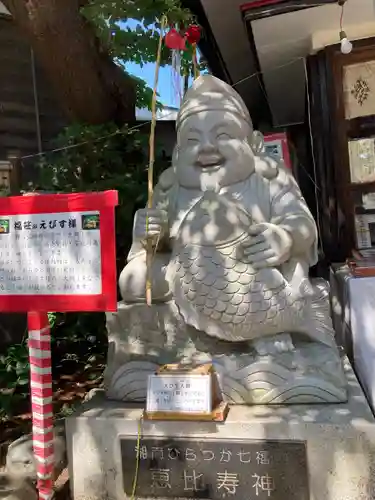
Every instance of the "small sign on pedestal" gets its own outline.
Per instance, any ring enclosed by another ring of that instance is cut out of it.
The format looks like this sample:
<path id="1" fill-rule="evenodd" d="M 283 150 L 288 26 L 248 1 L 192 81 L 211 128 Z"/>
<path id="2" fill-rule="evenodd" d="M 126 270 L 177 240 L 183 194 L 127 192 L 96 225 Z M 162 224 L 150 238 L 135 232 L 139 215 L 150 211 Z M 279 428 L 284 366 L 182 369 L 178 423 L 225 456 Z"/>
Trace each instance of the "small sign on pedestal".
<path id="1" fill-rule="evenodd" d="M 179 365 L 164 365 L 156 373 L 149 376 L 148 383 L 146 410 L 144 417 L 151 420 L 199 420 L 224 421 L 228 412 L 228 405 L 223 401 L 216 374 L 211 363 L 194 367 L 186 367 Z"/>

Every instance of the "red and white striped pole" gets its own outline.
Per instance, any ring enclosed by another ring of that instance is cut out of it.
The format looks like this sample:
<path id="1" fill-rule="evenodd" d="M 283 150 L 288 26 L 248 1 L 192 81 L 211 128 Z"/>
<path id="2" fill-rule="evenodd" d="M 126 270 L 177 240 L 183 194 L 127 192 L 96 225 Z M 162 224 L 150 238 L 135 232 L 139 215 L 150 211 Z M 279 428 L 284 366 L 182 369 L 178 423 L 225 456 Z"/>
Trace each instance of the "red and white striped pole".
<path id="1" fill-rule="evenodd" d="M 52 392 L 52 373 L 50 327 L 47 313 L 35 312 L 28 312 L 28 343 L 30 367 L 33 437 L 33 447 L 36 464 L 37 476 L 37 486 L 39 494 L 39 500 L 50 500 L 53 495 L 54 445 Z"/>

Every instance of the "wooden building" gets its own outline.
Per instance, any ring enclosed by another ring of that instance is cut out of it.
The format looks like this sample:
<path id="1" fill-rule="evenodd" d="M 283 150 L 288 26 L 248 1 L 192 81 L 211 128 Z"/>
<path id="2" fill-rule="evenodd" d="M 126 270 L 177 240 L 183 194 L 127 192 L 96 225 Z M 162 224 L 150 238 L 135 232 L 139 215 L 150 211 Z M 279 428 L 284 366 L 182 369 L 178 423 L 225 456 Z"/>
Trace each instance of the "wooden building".
<path id="1" fill-rule="evenodd" d="M 51 141 L 61 130 L 65 123 L 57 102 L 42 71 L 35 60 L 31 47 L 23 38 L 9 15 L 0 11 L 0 160 L 5 160 L 9 154 L 18 153 L 22 156 L 32 154 L 47 149 Z"/>
<path id="2" fill-rule="evenodd" d="M 7 159 L 15 155 L 20 156 L 34 154 L 49 148 L 52 139 L 59 133 L 66 123 L 44 75 L 34 58 L 30 45 L 23 38 L 11 18 L 0 2 L 0 171 L 1 177 L 6 169 Z M 24 336 L 26 329 L 25 315 L 11 314 L 1 314 L 0 321 L 0 352 L 6 344 L 20 342 Z M 32 162 L 25 162 L 25 168 L 32 167 Z M 2 183 L 0 178 L 0 189 Z"/>

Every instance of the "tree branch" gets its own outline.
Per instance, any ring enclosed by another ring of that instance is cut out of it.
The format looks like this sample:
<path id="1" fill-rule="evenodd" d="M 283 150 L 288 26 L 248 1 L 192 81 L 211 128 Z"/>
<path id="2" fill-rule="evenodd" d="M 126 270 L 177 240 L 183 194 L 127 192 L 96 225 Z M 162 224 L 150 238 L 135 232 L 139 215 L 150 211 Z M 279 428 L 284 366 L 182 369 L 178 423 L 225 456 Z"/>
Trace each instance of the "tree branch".
<path id="1" fill-rule="evenodd" d="M 88 0 L 3 0 L 4 4 L 13 16 L 14 20 L 35 51 L 37 60 L 44 68 L 62 108 L 71 120 L 93 124 L 98 124 L 111 121 L 121 124 L 135 119 L 135 91 L 133 81 L 112 60 L 100 43 L 93 26 L 81 15 L 80 8 L 86 4 Z"/>

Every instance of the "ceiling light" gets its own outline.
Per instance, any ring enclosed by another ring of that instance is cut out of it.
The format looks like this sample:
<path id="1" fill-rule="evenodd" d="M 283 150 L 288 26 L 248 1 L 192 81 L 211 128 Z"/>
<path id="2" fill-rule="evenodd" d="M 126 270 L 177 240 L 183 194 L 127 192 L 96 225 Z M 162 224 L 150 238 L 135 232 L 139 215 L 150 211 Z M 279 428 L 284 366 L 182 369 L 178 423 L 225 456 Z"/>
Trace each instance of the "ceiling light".
<path id="1" fill-rule="evenodd" d="M 341 52 L 344 54 L 348 54 L 352 52 L 353 46 L 349 39 L 347 37 L 346 33 L 343 31 L 340 32 Z"/>

